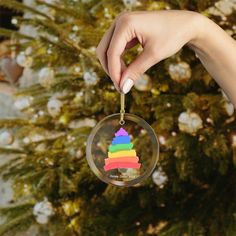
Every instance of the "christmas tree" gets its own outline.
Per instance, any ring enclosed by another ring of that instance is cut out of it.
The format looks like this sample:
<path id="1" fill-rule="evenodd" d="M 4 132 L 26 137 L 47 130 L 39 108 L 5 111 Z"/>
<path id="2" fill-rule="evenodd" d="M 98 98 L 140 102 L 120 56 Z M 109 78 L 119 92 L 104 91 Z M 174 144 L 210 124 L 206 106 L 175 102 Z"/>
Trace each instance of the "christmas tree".
<path id="1" fill-rule="evenodd" d="M 9 49 L 17 52 L 16 63 L 25 69 L 20 79 L 29 83 L 22 82 L 17 91 L 14 104 L 23 114 L 17 119 L 1 120 L 0 151 L 10 160 L 0 168 L 1 177 L 12 182 L 15 197 L 7 205 L 0 208 L 1 218 L 0 235 L 141 235 L 224 235 L 231 236 L 236 235 L 236 126 L 234 108 L 223 92 L 203 67 L 192 51 L 186 47 L 172 57 L 161 62 L 145 73 L 127 96 L 126 110 L 143 118 L 154 128 L 161 145 L 158 166 L 150 178 L 134 187 L 126 188 L 115 187 L 101 182 L 90 170 L 85 157 L 85 151 L 87 138 L 93 126 L 106 115 L 119 112 L 119 94 L 115 89 L 110 79 L 106 76 L 96 58 L 95 49 L 102 36 L 119 13 L 125 10 L 147 10 L 186 9 L 196 11 L 209 17 L 227 31 L 231 36 L 235 38 L 235 6 L 229 0 L 227 9 L 222 8 L 222 3 L 214 0 L 205 1 L 177 0 L 155 1 L 149 0 L 125 0 L 121 1 L 103 0 L 40 0 L 19 2 L 15 0 L 0 0 L 0 5 L 13 10 L 19 15 L 12 19 L 12 23 L 20 29 L 16 31 L 0 28 L 0 34 L 13 40 Z M 125 60 L 128 65 L 140 51 L 141 47 L 135 47 L 125 55 Z M 149 147 L 143 146 L 144 152 Z"/>
<path id="2" fill-rule="evenodd" d="M 132 149 L 133 145 L 134 144 L 130 142 L 130 138 L 128 134 L 125 129 L 121 128 L 115 133 L 115 138 L 113 138 L 112 143 L 109 147 L 108 157 L 109 158 L 105 159 L 105 163 L 104 170 L 106 171 L 118 168 L 131 168 L 138 169 L 142 166 L 140 165 L 142 164 L 138 163 L 139 159 L 136 155 L 136 150 Z"/>

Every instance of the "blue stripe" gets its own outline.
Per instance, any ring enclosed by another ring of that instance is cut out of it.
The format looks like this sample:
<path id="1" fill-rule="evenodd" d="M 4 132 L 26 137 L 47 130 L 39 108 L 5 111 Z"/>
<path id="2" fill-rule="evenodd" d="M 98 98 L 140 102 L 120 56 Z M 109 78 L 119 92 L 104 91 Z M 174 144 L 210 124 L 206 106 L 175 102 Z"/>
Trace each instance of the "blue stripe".
<path id="1" fill-rule="evenodd" d="M 118 136 L 114 138 L 113 139 L 112 143 L 113 145 L 118 144 L 125 144 L 130 143 L 130 137 L 128 136 Z"/>

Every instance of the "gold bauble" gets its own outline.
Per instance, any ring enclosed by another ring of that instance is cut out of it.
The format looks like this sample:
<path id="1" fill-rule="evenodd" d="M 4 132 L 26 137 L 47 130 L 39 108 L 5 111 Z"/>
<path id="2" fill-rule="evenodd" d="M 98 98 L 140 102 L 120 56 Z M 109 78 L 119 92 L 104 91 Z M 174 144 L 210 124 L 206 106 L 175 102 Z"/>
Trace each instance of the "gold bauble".
<path id="1" fill-rule="evenodd" d="M 144 75 L 141 75 L 139 79 L 136 80 L 134 86 L 137 90 L 142 91 L 147 91 L 151 90 L 152 86 L 152 82 L 150 77 L 146 74 L 142 74 Z"/>
<path id="2" fill-rule="evenodd" d="M 160 95 L 160 91 L 158 89 L 154 88 L 152 90 L 151 88 L 151 93 L 154 95 Z"/>
<path id="3" fill-rule="evenodd" d="M 148 3 L 147 11 L 148 10 L 153 11 L 167 9 L 168 5 L 166 3 L 162 2 L 151 2 L 153 3 Z"/>
<path id="4" fill-rule="evenodd" d="M 73 201 L 69 200 L 63 203 L 62 206 L 62 207 L 64 211 L 67 216 L 71 216 L 79 212 L 81 204 L 82 203 L 80 199 L 77 199 Z"/>
<path id="5" fill-rule="evenodd" d="M 169 65 L 169 71 L 170 77 L 174 80 L 178 82 L 184 82 L 188 81 L 191 77 L 191 69 L 188 63 L 181 61 L 182 62 L 174 63 Z"/>
<path id="6" fill-rule="evenodd" d="M 75 214 L 75 213 L 79 211 L 75 211 L 74 207 L 74 203 L 72 201 L 68 201 L 68 202 L 63 203 L 62 207 L 64 211 L 67 216 L 71 216 Z"/>
<path id="7" fill-rule="evenodd" d="M 69 227 L 75 229 L 73 230 L 78 230 L 79 228 L 79 219 L 80 218 L 77 217 L 73 218 L 70 222 Z"/>
<path id="8" fill-rule="evenodd" d="M 185 132 L 190 134 L 195 135 L 197 131 L 203 127 L 203 123 L 201 118 L 197 113 L 189 111 L 185 111 L 187 112 L 183 112 L 179 115 L 178 119 L 179 125 L 178 123 L 179 129 L 183 132 Z"/>
<path id="9" fill-rule="evenodd" d="M 61 123 L 65 125 L 67 125 L 69 122 L 69 116 L 65 114 L 61 116 L 60 115 L 59 122 L 60 123 Z"/>
<path id="10" fill-rule="evenodd" d="M 160 91 L 163 92 L 167 92 L 169 89 L 169 85 L 167 84 L 162 84 L 160 87 Z"/>

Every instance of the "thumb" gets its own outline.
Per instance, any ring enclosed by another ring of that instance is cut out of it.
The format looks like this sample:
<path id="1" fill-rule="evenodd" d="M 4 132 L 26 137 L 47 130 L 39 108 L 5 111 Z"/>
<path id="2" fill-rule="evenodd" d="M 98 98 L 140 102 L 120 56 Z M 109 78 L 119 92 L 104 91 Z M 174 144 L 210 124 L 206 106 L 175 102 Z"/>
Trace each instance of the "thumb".
<path id="1" fill-rule="evenodd" d="M 120 82 L 120 86 L 121 90 L 124 94 L 128 93 L 133 86 L 136 80 L 140 78 L 140 76 L 144 73 L 152 66 L 158 62 L 157 57 L 156 59 L 155 54 L 152 49 L 144 49 L 142 53 L 126 68 L 122 74 L 122 76 Z"/>

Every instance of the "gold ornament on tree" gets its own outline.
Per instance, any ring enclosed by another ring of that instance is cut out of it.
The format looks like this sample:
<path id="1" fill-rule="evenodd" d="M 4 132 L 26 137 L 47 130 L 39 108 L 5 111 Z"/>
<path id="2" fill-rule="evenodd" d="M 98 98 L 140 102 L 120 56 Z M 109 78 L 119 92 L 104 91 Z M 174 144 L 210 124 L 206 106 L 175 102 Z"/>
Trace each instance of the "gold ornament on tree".
<path id="1" fill-rule="evenodd" d="M 0 133 L 0 146 L 1 146 L 5 147 L 4 146 L 12 144 L 14 140 L 14 137 L 12 133 L 8 131 L 4 131 Z"/>
<path id="2" fill-rule="evenodd" d="M 153 182 L 160 188 L 163 188 L 165 184 L 168 180 L 168 176 L 166 174 L 162 169 L 160 166 L 158 169 L 153 172 L 152 177 Z"/>
<path id="3" fill-rule="evenodd" d="M 85 119 L 80 119 L 71 121 L 68 126 L 69 128 L 73 129 L 77 129 L 81 127 L 87 126 L 88 127 L 94 127 L 96 125 L 97 121 L 95 119 L 87 118 L 83 118 Z"/>
<path id="4" fill-rule="evenodd" d="M 74 200 L 76 201 L 68 201 L 63 203 L 62 207 L 64 211 L 67 216 L 72 216 L 77 213 L 79 212 L 80 208 L 80 201 L 78 200 Z"/>
<path id="5" fill-rule="evenodd" d="M 235 110 L 234 106 L 230 101 L 228 97 L 225 92 L 221 89 L 222 96 L 224 100 L 224 104 L 223 106 L 225 109 L 226 113 L 230 116 L 232 116 L 234 113 L 234 108 Z"/>
<path id="6" fill-rule="evenodd" d="M 178 125 L 180 130 L 187 133 L 191 134 L 195 134 L 197 131 L 203 127 L 202 120 L 200 116 L 196 113 L 194 112 L 189 111 L 185 112 L 182 112 L 179 116 L 178 120 L 179 124 Z"/>
<path id="7" fill-rule="evenodd" d="M 47 106 L 48 113 L 53 117 L 56 117 L 57 116 L 61 113 L 61 109 L 63 105 L 63 103 L 58 99 L 54 97 L 53 97 L 48 101 Z"/>
<path id="8" fill-rule="evenodd" d="M 51 201 L 50 203 L 46 197 L 42 202 L 40 202 L 36 203 L 33 209 L 33 214 L 36 218 L 36 221 L 40 224 L 47 224 L 50 218 L 54 213 L 54 211 Z"/>
<path id="9" fill-rule="evenodd" d="M 141 75 L 139 79 L 135 81 L 134 87 L 138 90 L 141 91 L 150 91 L 152 87 L 152 82 L 150 77 L 148 76 L 150 75 L 144 74 L 142 75 Z"/>
<path id="10" fill-rule="evenodd" d="M 140 5 L 140 2 L 137 0 L 123 0 L 123 4 L 124 4 L 126 8 L 130 8 Z"/>
<path id="11" fill-rule="evenodd" d="M 16 61 L 19 66 L 27 68 L 31 67 L 31 66 L 33 62 L 33 58 L 30 56 L 28 56 L 24 53 L 26 52 L 22 52 L 18 54 L 16 58 Z"/>
<path id="12" fill-rule="evenodd" d="M 230 116 L 232 116 L 234 113 L 234 106 L 231 102 L 227 102 L 227 100 L 224 104 L 224 106 L 226 113 Z"/>
<path id="13" fill-rule="evenodd" d="M 31 96 L 27 96 L 23 97 L 19 97 L 15 100 L 14 104 L 15 108 L 21 111 L 27 108 L 29 108 L 32 103 L 33 99 L 33 97 Z"/>
<path id="14" fill-rule="evenodd" d="M 184 62 L 185 61 L 181 61 L 177 63 L 174 63 L 170 64 L 168 70 L 169 70 L 169 74 L 172 79 L 177 82 L 184 82 L 188 81 L 191 77 L 191 69 L 188 63 Z"/>
<path id="15" fill-rule="evenodd" d="M 64 114 L 60 116 L 58 121 L 60 121 L 58 122 L 64 125 L 68 125 L 69 121 L 70 121 L 70 117 L 68 113 L 67 113 L 65 114 Z"/>
<path id="16" fill-rule="evenodd" d="M 48 67 L 44 67 L 46 68 L 43 68 L 39 71 L 38 78 L 40 85 L 41 85 L 46 88 L 48 88 L 53 84 L 54 80 L 54 70 Z"/>
<path id="17" fill-rule="evenodd" d="M 96 85 L 98 81 L 98 77 L 96 73 L 95 72 L 87 71 L 86 71 L 83 76 L 83 78 L 85 82 L 86 85 L 89 86 Z"/>

